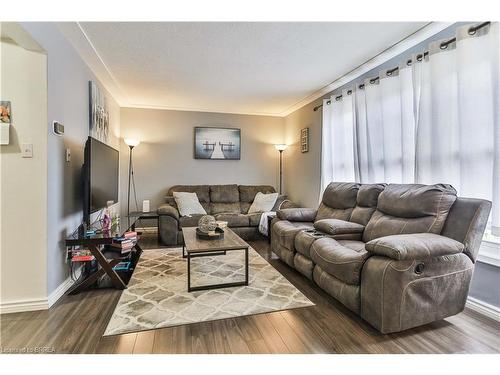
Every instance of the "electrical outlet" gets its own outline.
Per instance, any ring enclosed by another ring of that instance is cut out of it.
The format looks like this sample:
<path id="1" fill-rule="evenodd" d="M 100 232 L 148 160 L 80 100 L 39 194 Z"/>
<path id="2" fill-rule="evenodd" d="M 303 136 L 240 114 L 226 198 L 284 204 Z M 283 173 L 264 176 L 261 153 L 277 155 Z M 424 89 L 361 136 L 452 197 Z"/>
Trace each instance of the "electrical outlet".
<path id="1" fill-rule="evenodd" d="M 70 148 L 67 148 L 66 151 L 66 156 L 65 158 L 66 162 L 70 162 L 71 160 L 71 152 Z"/>
<path id="2" fill-rule="evenodd" d="M 21 145 L 22 151 L 22 157 L 25 158 L 32 158 L 33 156 L 33 144 L 31 144 L 25 143 Z"/>

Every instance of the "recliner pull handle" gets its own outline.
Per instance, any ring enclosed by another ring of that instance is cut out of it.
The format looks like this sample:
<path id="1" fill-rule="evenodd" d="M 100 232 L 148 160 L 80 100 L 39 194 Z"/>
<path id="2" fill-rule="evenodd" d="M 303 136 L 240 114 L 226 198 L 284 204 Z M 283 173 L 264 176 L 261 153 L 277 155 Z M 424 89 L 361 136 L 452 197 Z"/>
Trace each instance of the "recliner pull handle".
<path id="1" fill-rule="evenodd" d="M 420 263 L 416 265 L 414 272 L 418 275 L 422 274 L 425 266 L 424 265 L 423 263 Z"/>

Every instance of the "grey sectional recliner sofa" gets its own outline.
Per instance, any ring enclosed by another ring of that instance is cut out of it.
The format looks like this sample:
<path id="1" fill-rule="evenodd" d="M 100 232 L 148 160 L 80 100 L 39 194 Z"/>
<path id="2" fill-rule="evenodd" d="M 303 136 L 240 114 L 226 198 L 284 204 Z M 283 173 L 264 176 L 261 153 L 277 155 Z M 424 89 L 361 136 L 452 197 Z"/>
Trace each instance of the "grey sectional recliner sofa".
<path id="1" fill-rule="evenodd" d="M 331 183 L 326 189 L 318 209 L 296 208 L 279 210 L 271 225 L 271 249 L 286 263 L 313 281 L 328 293 L 383 333 L 397 332 L 432 322 L 459 313 L 464 309 L 474 266 L 491 207 L 490 201 L 457 197 L 455 189 L 449 185 Z"/>
<path id="2" fill-rule="evenodd" d="M 182 227 L 196 227 L 201 215 L 194 215 L 181 217 L 173 196 L 173 192 L 194 192 L 207 213 L 214 216 L 216 220 L 227 221 L 229 227 L 241 237 L 246 240 L 256 239 L 260 236 L 258 228 L 262 213 L 247 213 L 258 191 L 265 194 L 276 192 L 274 187 L 266 185 L 241 185 L 231 184 L 229 185 L 177 185 L 170 188 L 167 193 L 166 203 L 158 207 L 160 240 L 165 245 L 183 245 Z M 280 207 L 292 207 L 291 202 L 287 201 L 285 195 L 279 195 L 272 211 Z"/>

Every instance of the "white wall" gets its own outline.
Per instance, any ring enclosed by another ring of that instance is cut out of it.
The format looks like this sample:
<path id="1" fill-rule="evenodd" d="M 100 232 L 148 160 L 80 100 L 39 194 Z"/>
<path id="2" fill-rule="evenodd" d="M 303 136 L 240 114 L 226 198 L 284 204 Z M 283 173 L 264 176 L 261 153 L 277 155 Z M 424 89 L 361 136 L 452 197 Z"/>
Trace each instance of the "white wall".
<path id="1" fill-rule="evenodd" d="M 322 100 L 318 100 L 305 106 L 289 115 L 285 118 L 286 130 L 285 140 L 289 146 L 284 152 L 284 184 L 290 198 L 295 202 L 304 207 L 317 207 L 319 202 L 320 186 L 321 144 L 321 136 L 322 116 L 321 111 L 313 111 L 313 109 Z M 300 129 L 309 127 L 309 151 L 303 154 L 300 149 Z"/>
<path id="2" fill-rule="evenodd" d="M 135 138 L 140 140 L 141 144 L 133 150 L 133 157 L 138 203 L 142 210 L 142 199 L 150 199 L 152 210 L 163 202 L 168 188 L 177 184 L 267 184 L 278 188 L 279 182 L 278 175 L 278 153 L 273 144 L 284 143 L 284 119 L 276 117 L 164 110 L 121 108 L 121 131 L 123 138 Z M 194 126 L 213 126 L 241 128 L 241 160 L 194 160 Z M 122 212 L 126 211 L 128 168 L 128 146 L 121 142 L 121 175 L 122 187 L 121 192 Z M 131 198 L 131 210 L 136 209 Z"/>
<path id="3" fill-rule="evenodd" d="M 1 272 L 0 303 L 2 310 L 12 308 L 29 301 L 27 308 L 37 309 L 44 305 L 47 295 L 47 134 L 46 130 L 47 112 L 47 57 L 43 53 L 26 50 L 18 45 L 2 41 L 0 47 L 1 51 L 0 98 L 11 102 L 12 120 L 10 135 L 10 144 L 0 146 L 0 210 L 1 214 L 0 225 L 0 254 Z M 21 143 L 33 143 L 33 158 L 21 158 Z"/>
<path id="4" fill-rule="evenodd" d="M 82 220 L 82 206 L 81 169 L 84 145 L 89 133 L 89 110 L 88 81 L 99 82 L 74 49 L 64 37 L 54 23 L 37 22 L 21 24 L 48 54 L 48 119 L 45 130 L 48 135 L 48 208 L 47 221 L 48 225 L 47 286 L 49 294 L 56 290 L 69 276 L 69 269 L 66 259 L 66 250 L 64 244 L 64 238 L 76 229 Z M 110 143 L 114 148 L 119 148 L 120 126 L 120 108 L 108 93 L 107 97 L 110 114 Z M 56 120 L 65 125 L 65 133 L 63 137 L 55 136 L 51 130 L 51 123 Z M 71 148 L 72 159 L 70 163 L 65 162 L 65 148 Z"/>

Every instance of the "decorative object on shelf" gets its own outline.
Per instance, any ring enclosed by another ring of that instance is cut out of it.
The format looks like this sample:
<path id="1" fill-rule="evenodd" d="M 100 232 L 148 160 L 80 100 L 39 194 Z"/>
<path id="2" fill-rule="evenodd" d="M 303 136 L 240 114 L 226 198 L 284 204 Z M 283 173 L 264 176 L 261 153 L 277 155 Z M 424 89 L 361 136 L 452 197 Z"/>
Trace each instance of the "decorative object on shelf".
<path id="1" fill-rule="evenodd" d="M 226 228 L 228 224 L 228 222 L 226 221 L 216 221 L 217 227 L 218 227 L 222 229 Z"/>
<path id="2" fill-rule="evenodd" d="M 200 230 L 200 228 L 196 228 L 196 234 L 197 238 L 205 240 L 219 240 L 224 238 L 224 231 L 222 228 L 216 227 L 216 229 L 212 232 L 206 233 Z"/>
<path id="3" fill-rule="evenodd" d="M 109 209 L 107 206 L 104 210 L 104 215 L 102 221 L 102 230 L 105 231 L 110 231 L 111 229 L 111 223 L 112 221 Z"/>
<path id="4" fill-rule="evenodd" d="M 199 127 L 195 127 L 195 140 L 194 151 L 195 159 L 228 160 L 240 160 L 241 138 L 241 129 L 231 128 Z"/>
<path id="5" fill-rule="evenodd" d="M 215 217 L 210 215 L 205 215 L 200 218 L 200 219 L 198 223 L 198 228 L 204 233 L 214 232 L 217 227 L 217 223 Z"/>
<path id="6" fill-rule="evenodd" d="M 283 152 L 287 147 L 287 145 L 285 144 L 276 144 L 275 147 L 279 152 L 279 192 L 280 196 L 282 193 L 282 172 L 283 160 L 282 156 Z"/>
<path id="7" fill-rule="evenodd" d="M 135 197 L 135 184 L 133 168 L 132 157 L 132 152 L 133 148 L 139 145 L 141 141 L 133 139 L 125 138 L 124 141 L 129 147 L 129 158 L 128 179 L 128 185 L 127 206 L 127 214 L 129 217 L 130 213 L 130 195 L 131 183 L 133 183 L 134 195 Z M 136 204 L 137 206 L 137 201 Z"/>
<path id="8" fill-rule="evenodd" d="M 108 141 L 109 129 L 109 114 L 105 94 L 93 81 L 89 81 L 89 115 L 90 123 L 89 125 L 90 135 L 99 140 L 106 143 Z"/>
<path id="9" fill-rule="evenodd" d="M 309 127 L 308 127 L 301 129 L 300 138 L 300 142 L 301 152 L 304 153 L 309 151 Z"/>
<path id="10" fill-rule="evenodd" d="M 198 223 L 198 227 L 196 229 L 196 234 L 198 238 L 203 239 L 211 240 L 216 239 L 222 239 L 224 235 L 224 230 L 216 224 L 218 223 L 213 216 L 209 215 L 205 215 L 200 218 Z"/>
<path id="11" fill-rule="evenodd" d="M 10 133 L 11 113 L 11 105 L 10 101 L 0 101 L 0 145 L 8 145 L 10 141 L 9 137 Z"/>
<path id="12" fill-rule="evenodd" d="M 0 123 L 6 124 L 10 124 L 11 122 L 11 102 L 9 101 L 0 101 Z"/>

